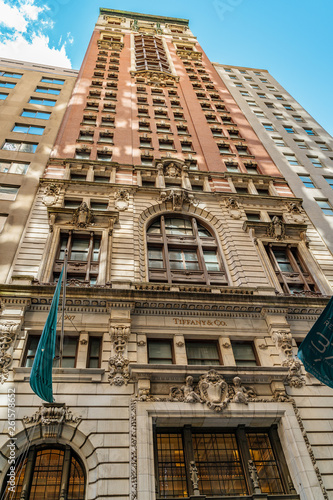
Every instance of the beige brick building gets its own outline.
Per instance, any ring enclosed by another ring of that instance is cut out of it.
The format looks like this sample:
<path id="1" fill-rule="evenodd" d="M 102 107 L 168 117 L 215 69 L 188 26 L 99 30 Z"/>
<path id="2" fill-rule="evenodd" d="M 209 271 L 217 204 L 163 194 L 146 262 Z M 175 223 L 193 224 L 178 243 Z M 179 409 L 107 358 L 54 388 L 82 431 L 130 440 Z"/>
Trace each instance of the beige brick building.
<path id="1" fill-rule="evenodd" d="M 297 347 L 325 306 L 332 292 L 333 258 L 286 181 L 190 31 L 186 20 L 102 9 L 88 50 L 13 262 L 9 265 L 7 281 L 1 285 L 1 388 L 3 405 L 0 466 L 5 494 L 13 441 L 17 479 L 14 499 L 46 498 L 134 500 L 189 499 L 333 500 L 333 434 L 332 391 L 306 372 L 296 357 Z M 65 323 L 65 347 L 62 367 L 53 367 L 55 404 L 44 404 L 31 390 L 28 382 L 38 340 L 44 325 L 67 248 L 69 252 Z M 15 426 L 7 421 L 7 393 L 11 402 L 15 393 Z M 35 240 L 32 259 L 31 240 Z"/>

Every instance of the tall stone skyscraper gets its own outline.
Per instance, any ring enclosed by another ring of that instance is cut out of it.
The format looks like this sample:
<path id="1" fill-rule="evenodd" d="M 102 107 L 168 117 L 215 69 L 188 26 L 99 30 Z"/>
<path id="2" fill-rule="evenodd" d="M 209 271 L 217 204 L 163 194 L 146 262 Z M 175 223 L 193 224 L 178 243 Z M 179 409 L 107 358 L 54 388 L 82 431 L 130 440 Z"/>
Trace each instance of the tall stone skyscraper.
<path id="1" fill-rule="evenodd" d="M 16 405 L 15 426 L 7 422 L 7 407 L 3 415 L 0 464 L 5 496 L 16 483 L 13 499 L 143 500 L 178 499 L 333 500 L 332 443 L 332 391 L 306 372 L 296 357 L 298 345 L 326 305 L 332 292 L 333 258 L 303 209 L 301 200 L 292 190 L 191 32 L 187 20 L 102 9 L 90 43 L 13 264 L 7 267 L 8 282 L 1 285 L 0 360 L 1 388 Z M 53 374 L 55 403 L 44 403 L 31 391 L 28 382 L 35 352 L 67 251 L 69 256 L 64 319 L 65 341 L 61 368 L 55 358 Z M 14 449 L 16 482 L 8 465 Z M 28 238 L 35 238 L 34 254 L 27 251 Z"/>

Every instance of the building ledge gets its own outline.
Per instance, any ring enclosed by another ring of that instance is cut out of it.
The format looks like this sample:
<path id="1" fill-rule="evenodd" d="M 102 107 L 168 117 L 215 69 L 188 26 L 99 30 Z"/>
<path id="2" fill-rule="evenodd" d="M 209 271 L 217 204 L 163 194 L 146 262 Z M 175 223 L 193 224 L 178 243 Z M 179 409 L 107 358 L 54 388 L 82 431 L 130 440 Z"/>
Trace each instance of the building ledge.
<path id="1" fill-rule="evenodd" d="M 67 382 L 78 383 L 97 382 L 101 382 L 105 371 L 104 369 L 90 368 L 53 368 L 53 382 Z M 13 368 L 14 382 L 25 382 L 29 381 L 30 377 L 31 368 L 23 367 L 17 367 Z"/>

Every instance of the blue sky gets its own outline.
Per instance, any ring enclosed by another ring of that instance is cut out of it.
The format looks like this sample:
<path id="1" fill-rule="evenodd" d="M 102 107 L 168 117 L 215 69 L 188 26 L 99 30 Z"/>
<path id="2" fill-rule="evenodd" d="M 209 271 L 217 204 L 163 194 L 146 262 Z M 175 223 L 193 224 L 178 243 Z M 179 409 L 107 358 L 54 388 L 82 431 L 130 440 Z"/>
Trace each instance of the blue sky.
<path id="1" fill-rule="evenodd" d="M 99 7 L 186 18 L 190 20 L 190 26 L 210 59 L 219 63 L 268 69 L 271 73 L 316 120 L 332 134 L 333 130 L 332 95 L 331 82 L 333 78 L 331 22 L 333 11 L 333 2 L 329 0 L 281 0 L 275 3 L 264 0 L 208 0 L 204 2 L 197 0 L 169 0 L 165 3 L 148 0 L 134 1 L 106 0 L 101 3 L 89 0 L 0 0 L 0 53 L 2 57 L 12 58 L 78 69 L 81 63 L 99 12 Z"/>

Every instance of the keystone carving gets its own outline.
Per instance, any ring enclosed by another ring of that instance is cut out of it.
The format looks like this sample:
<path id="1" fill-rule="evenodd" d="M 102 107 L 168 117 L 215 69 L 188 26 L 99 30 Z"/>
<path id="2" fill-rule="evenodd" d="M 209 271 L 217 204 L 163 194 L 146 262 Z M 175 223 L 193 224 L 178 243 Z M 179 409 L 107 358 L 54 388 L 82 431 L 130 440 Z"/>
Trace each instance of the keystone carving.
<path id="1" fill-rule="evenodd" d="M 180 188 L 173 188 L 161 192 L 160 198 L 160 202 L 171 202 L 173 211 L 182 210 L 185 203 L 191 204 L 195 206 L 198 205 L 198 201 L 194 198 L 193 194 L 189 193 L 185 191 Z"/>
<path id="2" fill-rule="evenodd" d="M 124 355 L 130 333 L 130 328 L 126 326 L 111 326 L 110 331 L 111 339 L 113 343 L 113 348 L 115 352 L 115 355 L 111 356 L 108 361 L 109 367 L 110 372 L 108 378 L 110 385 L 114 385 L 118 386 L 127 385 L 130 378 L 129 371 L 129 359 Z"/>
<path id="3" fill-rule="evenodd" d="M 130 198 L 128 190 L 124 189 L 120 189 L 116 191 L 115 196 L 115 208 L 120 211 L 124 211 L 124 210 L 128 209 L 129 203 L 129 198 Z"/>
<path id="4" fill-rule="evenodd" d="M 9 349 L 14 340 L 17 330 L 19 326 L 19 322 L 8 320 L 0 322 L 0 383 L 2 384 L 8 379 L 9 373 L 8 369 L 12 361 L 13 357 L 12 353 L 9 352 Z"/>
<path id="5" fill-rule="evenodd" d="M 70 409 L 63 403 L 43 403 L 35 413 L 30 417 L 27 416 L 23 417 L 23 422 L 26 424 L 34 424 L 51 425 L 68 423 L 75 424 L 79 424 L 83 418 L 73 415 Z"/>
<path id="6" fill-rule="evenodd" d="M 80 228 L 85 228 L 93 223 L 93 217 L 92 212 L 88 206 L 86 202 L 82 202 L 80 206 L 75 210 L 73 215 L 72 222 L 74 225 Z"/>
<path id="7" fill-rule="evenodd" d="M 42 199 L 42 203 L 46 206 L 51 206 L 55 204 L 58 200 L 60 192 L 60 186 L 56 184 L 52 183 L 53 184 L 49 184 L 45 187 L 44 194 Z"/>

